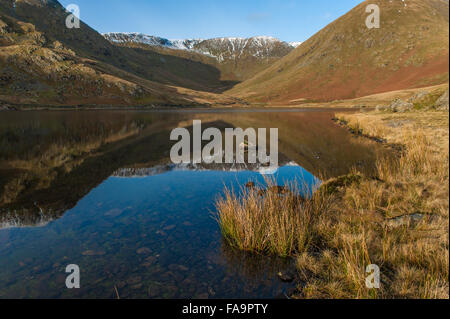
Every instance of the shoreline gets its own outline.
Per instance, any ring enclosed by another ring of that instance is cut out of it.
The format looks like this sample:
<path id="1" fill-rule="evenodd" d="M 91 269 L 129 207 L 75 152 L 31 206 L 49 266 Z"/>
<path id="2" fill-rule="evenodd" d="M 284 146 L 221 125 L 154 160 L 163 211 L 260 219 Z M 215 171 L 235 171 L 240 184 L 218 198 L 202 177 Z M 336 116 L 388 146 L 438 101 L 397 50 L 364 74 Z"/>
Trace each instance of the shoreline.
<path id="1" fill-rule="evenodd" d="M 324 109 L 337 111 L 356 110 L 373 111 L 378 105 L 388 105 L 397 98 L 407 99 L 421 92 L 433 91 L 448 88 L 448 83 L 443 83 L 438 85 L 409 89 L 398 90 L 385 92 L 354 98 L 340 100 L 319 102 L 319 101 L 310 102 L 295 104 L 291 104 L 295 101 L 280 102 L 280 104 L 262 103 L 257 103 L 213 104 L 215 103 L 208 104 L 172 105 L 168 104 L 152 105 L 137 105 L 123 106 L 89 104 L 75 105 L 47 105 L 38 103 L 36 104 L 22 104 L 12 103 L 4 100 L 0 101 L 0 112 L 5 111 L 75 111 L 82 110 L 105 111 L 132 111 L 155 112 L 171 112 L 175 111 L 190 112 L 202 111 L 211 112 L 252 112 L 256 111 L 261 112 L 271 112 L 275 111 L 286 112 L 290 111 L 292 112 L 308 110 L 320 111 Z"/>
<path id="2" fill-rule="evenodd" d="M 272 193 L 266 195 L 267 199 L 247 190 L 241 195 L 228 194 L 217 201 L 218 219 L 224 238 L 238 249 L 282 256 L 291 256 L 296 260 L 297 272 L 295 279 L 297 290 L 290 297 L 295 299 L 340 298 L 389 299 L 393 298 L 448 299 L 449 212 L 448 191 L 448 166 L 449 114 L 444 111 L 427 112 L 415 111 L 404 113 L 373 112 L 335 115 L 342 127 L 347 129 L 355 135 L 374 140 L 385 145 L 404 145 L 397 159 L 378 158 L 377 173 L 374 177 L 366 176 L 357 171 L 325 182 L 310 200 L 299 199 L 295 196 Z M 379 289 L 366 287 L 366 268 L 369 264 L 380 268 L 383 280 Z M 280 224 L 280 212 L 283 220 L 289 222 Z M 285 225 L 297 225 L 292 228 Z M 264 225 L 262 232 L 259 225 Z"/>
<path id="3" fill-rule="evenodd" d="M 76 107 L 56 107 L 34 108 L 27 107 L 11 110 L 12 109 L 4 110 L 0 110 L 0 112 L 52 112 L 87 111 L 91 112 L 98 111 L 133 112 L 164 113 L 265 113 L 280 112 L 284 113 L 291 112 L 345 112 L 360 111 L 359 107 L 338 108 L 326 107 L 267 107 L 263 108 L 259 107 L 244 107 L 224 108 L 226 107 L 210 108 L 201 107 L 195 108 L 178 107 L 158 108 L 116 107 L 95 107 L 97 108 L 84 107 L 80 108 Z M 372 108 L 366 108 L 366 110 L 372 110 Z"/>

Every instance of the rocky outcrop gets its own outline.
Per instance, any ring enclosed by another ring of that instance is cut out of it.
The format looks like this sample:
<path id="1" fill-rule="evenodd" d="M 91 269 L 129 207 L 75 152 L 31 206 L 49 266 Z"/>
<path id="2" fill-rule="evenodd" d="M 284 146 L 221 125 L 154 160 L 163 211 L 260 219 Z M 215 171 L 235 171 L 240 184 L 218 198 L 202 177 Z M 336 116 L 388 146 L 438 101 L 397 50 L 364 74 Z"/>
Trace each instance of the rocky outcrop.
<path id="1" fill-rule="evenodd" d="M 389 107 L 392 112 L 403 113 L 412 110 L 414 106 L 413 103 L 404 101 L 401 99 L 395 99 Z"/>
<path id="2" fill-rule="evenodd" d="M 427 91 L 420 91 L 408 99 L 409 104 L 410 103 L 414 103 L 423 99 L 429 95 L 430 93 Z"/>
<path id="3" fill-rule="evenodd" d="M 449 111 L 449 89 L 447 89 L 445 93 L 436 101 L 435 108 L 438 110 L 445 111 Z"/>
<path id="4" fill-rule="evenodd" d="M 385 225 L 390 228 L 395 228 L 405 226 L 410 226 L 414 227 L 415 226 L 423 220 L 425 216 L 424 214 L 416 213 L 417 214 L 405 215 L 389 219 L 385 222 Z"/>
<path id="5" fill-rule="evenodd" d="M 398 98 L 393 101 L 389 106 L 379 105 L 376 108 L 377 111 L 386 111 L 393 112 L 402 113 L 413 110 L 413 109 L 430 111 L 431 110 L 445 111 L 449 111 L 449 92 L 448 88 L 442 95 L 442 89 L 438 89 L 431 92 L 427 91 L 422 91 L 418 92 L 412 96 L 406 101 Z"/>
<path id="6" fill-rule="evenodd" d="M 403 113 L 411 110 L 414 108 L 414 104 L 408 101 L 405 101 L 401 99 L 397 98 L 388 106 L 377 105 L 376 110 L 379 111 L 388 111 L 396 113 Z"/>

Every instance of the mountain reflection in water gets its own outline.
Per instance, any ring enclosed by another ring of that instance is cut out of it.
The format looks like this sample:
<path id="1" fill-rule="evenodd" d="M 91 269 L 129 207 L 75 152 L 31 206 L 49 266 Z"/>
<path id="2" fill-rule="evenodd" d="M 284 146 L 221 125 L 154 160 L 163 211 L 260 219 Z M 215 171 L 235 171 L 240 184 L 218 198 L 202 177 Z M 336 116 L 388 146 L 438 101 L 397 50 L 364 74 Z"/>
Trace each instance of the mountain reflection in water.
<path id="1" fill-rule="evenodd" d="M 201 120 L 203 128 L 216 127 L 222 130 L 230 127 L 279 128 L 279 171 L 273 176 L 279 184 L 294 182 L 312 185 L 318 182 L 317 176 L 324 179 L 348 173 L 353 167 L 369 173 L 374 167 L 376 156 L 388 151 L 371 141 L 354 137 L 331 121 L 334 112 L 271 112 L 207 113 L 179 112 L 169 113 L 81 111 L 77 112 L 5 112 L 0 120 L 0 297 L 89 298 L 112 298 L 116 287 L 122 297 L 149 298 L 271 298 L 283 293 L 291 285 L 280 282 L 276 275 L 278 271 L 292 268 L 292 261 L 240 253 L 222 243 L 220 231 L 213 217 L 215 200 L 227 186 L 237 189 L 250 180 L 263 184 L 265 179 L 259 172 L 265 168 L 258 165 L 172 165 L 169 158 L 172 145 L 169 138 L 172 128 L 187 127 L 190 131 L 193 119 Z M 65 266 L 70 263 L 79 264 L 83 274 L 83 288 L 72 292 L 65 289 Z"/>

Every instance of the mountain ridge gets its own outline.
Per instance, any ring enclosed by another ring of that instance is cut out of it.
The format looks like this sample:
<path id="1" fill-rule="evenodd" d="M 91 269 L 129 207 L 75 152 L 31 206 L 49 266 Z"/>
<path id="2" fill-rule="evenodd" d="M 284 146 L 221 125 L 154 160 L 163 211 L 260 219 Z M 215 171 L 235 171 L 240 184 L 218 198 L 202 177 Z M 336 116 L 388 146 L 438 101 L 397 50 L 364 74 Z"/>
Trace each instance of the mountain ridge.
<path id="1" fill-rule="evenodd" d="M 286 42 L 270 36 L 255 36 L 247 38 L 241 37 L 216 37 L 207 39 L 199 38 L 175 39 L 164 38 L 162 37 L 135 32 L 109 32 L 107 33 L 102 33 L 102 36 L 109 41 L 113 43 L 124 43 L 131 42 L 164 47 L 171 49 L 188 50 L 212 56 L 217 58 L 217 56 L 212 55 L 209 51 L 201 51 L 202 43 L 220 42 L 229 41 L 230 43 L 243 42 L 247 45 L 253 41 L 255 42 L 278 43 L 289 45 L 292 49 L 297 47 L 303 42 Z"/>
<path id="2" fill-rule="evenodd" d="M 356 98 L 372 94 L 404 89 L 415 88 L 447 83 L 449 78 L 449 58 L 448 39 L 449 35 L 448 0 L 410 0 L 404 1 L 375 0 L 365 1 L 321 30 L 292 52 L 252 78 L 234 87 L 226 93 L 258 103 L 278 104 L 310 102 L 323 102 Z M 381 11 L 381 27 L 377 29 L 368 29 L 365 23 L 368 14 L 365 10 L 368 4 L 377 4 Z"/>
<path id="3" fill-rule="evenodd" d="M 110 41 L 82 21 L 80 30 L 65 28 L 65 19 L 69 14 L 57 0 L 0 0 L 0 101 L 16 104 L 73 105 L 177 105 L 184 106 L 207 105 L 247 105 L 251 103 L 279 105 L 346 100 L 391 91 L 423 87 L 448 83 L 449 70 L 449 0 L 409 0 L 401 1 L 381 0 L 365 1 L 296 47 L 297 43 L 291 44 L 269 37 L 172 40 L 148 36 L 141 41 L 133 41 L 126 37 Z M 364 24 L 367 14 L 364 9 L 368 3 L 379 5 L 382 13 L 381 28 L 369 30 Z"/>
<path id="4" fill-rule="evenodd" d="M 102 35 L 111 43 L 117 46 L 136 47 L 192 59 L 208 64 L 218 69 L 221 73 L 221 80 L 235 82 L 240 82 L 248 79 L 288 54 L 294 50 L 294 47 L 288 43 L 272 37 L 264 36 L 251 37 L 251 38 L 226 37 L 207 39 L 188 39 L 174 40 L 138 33 L 107 33 Z M 195 55 L 197 54 L 214 59 L 215 62 Z"/>
<path id="5" fill-rule="evenodd" d="M 38 0 L 1 0 L 0 8 L 0 101 L 14 104 L 69 105 L 203 105 L 236 103 L 240 100 L 229 96 L 218 94 L 231 85 L 220 79 L 220 72 L 217 68 L 200 62 L 156 52 L 151 53 L 141 50 L 114 46 L 82 21 L 79 29 L 67 29 L 64 23 L 69 14 L 57 0 L 42 1 Z"/>

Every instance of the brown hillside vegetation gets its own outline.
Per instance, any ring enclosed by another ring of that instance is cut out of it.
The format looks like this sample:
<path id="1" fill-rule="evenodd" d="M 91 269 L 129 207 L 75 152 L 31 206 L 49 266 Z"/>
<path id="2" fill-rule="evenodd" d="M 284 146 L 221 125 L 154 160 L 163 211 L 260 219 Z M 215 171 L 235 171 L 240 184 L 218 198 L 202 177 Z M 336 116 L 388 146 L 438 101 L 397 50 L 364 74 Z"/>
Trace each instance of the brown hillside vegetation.
<path id="1" fill-rule="evenodd" d="M 223 104 L 236 103 L 236 99 L 214 93 L 223 86 L 219 71 L 211 66 L 194 61 L 161 54 L 149 55 L 146 51 L 113 46 L 98 33 L 82 22 L 80 29 L 69 29 L 65 27 L 65 19 L 68 14 L 58 1 L 19 0 L 14 2 L 1 0 L 0 8 L 0 100 L 16 104 L 71 105 L 206 105 L 218 103 Z"/>
<path id="2" fill-rule="evenodd" d="M 355 98 L 376 93 L 434 85 L 448 82 L 449 66 L 449 0 L 410 0 L 404 1 L 376 0 L 366 1 L 323 29 L 288 55 L 251 79 L 233 88 L 229 93 L 245 98 L 253 102 L 267 102 L 275 104 L 297 101 L 328 101 Z M 381 12 L 381 27 L 377 29 L 367 29 L 365 22 L 368 15 L 365 10 L 368 3 L 379 5 Z"/>

